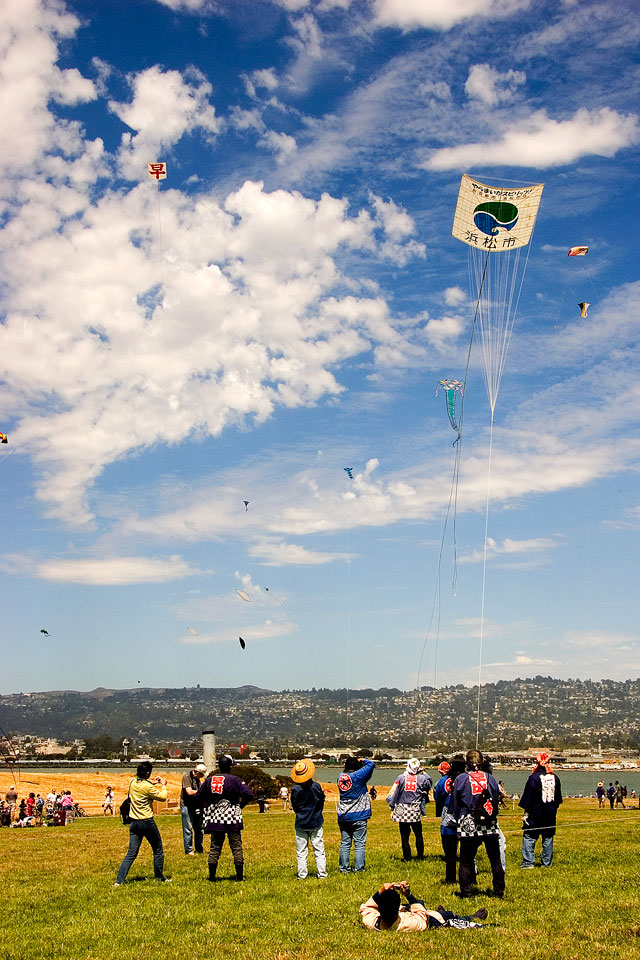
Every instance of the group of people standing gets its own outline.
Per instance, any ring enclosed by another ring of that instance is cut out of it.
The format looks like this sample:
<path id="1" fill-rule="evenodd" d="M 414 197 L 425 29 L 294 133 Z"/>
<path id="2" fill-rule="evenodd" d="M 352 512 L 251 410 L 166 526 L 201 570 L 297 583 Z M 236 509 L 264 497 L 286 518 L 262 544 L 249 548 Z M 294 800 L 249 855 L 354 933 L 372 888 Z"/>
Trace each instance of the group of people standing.
<path id="1" fill-rule="evenodd" d="M 477 750 L 471 750 L 465 755 L 457 754 L 439 766 L 441 776 L 435 786 L 434 796 L 445 862 L 445 883 L 456 883 L 456 865 L 459 856 L 458 880 L 462 897 L 471 897 L 476 889 L 475 857 L 483 844 L 491 866 L 493 895 L 502 898 L 505 890 L 505 839 L 497 822 L 502 790 L 492 775 L 490 762 Z M 204 764 L 198 764 L 183 776 L 180 800 L 184 851 L 187 856 L 203 852 L 204 833 L 211 836 L 208 858 L 208 880 L 215 881 L 220 856 L 227 836 L 234 863 L 236 881 L 244 880 L 244 858 L 242 842 L 242 808 L 255 799 L 248 785 L 232 772 L 233 760 L 227 754 L 218 758 L 218 771 L 208 776 Z M 372 759 L 348 757 L 337 781 L 338 794 L 337 819 L 340 831 L 339 872 L 359 872 L 365 869 L 367 828 L 371 813 L 371 793 L 368 786 L 376 764 Z M 542 839 L 542 866 L 551 867 L 557 810 L 562 801 L 560 780 L 551 769 L 549 754 L 540 752 L 519 802 L 524 812 L 521 868 L 533 868 L 536 839 Z M 325 795 L 320 784 L 314 780 L 315 766 L 309 759 L 298 761 L 290 771 L 293 784 L 288 799 L 295 814 L 295 831 L 297 878 L 307 878 L 309 847 L 313 851 L 318 879 L 328 876 L 323 833 Z M 131 804 L 130 846 L 117 874 L 116 887 L 123 883 L 145 837 L 153 849 L 155 878 L 164 881 L 164 856 L 159 831 L 153 819 L 153 801 L 167 799 L 166 779 L 158 777 L 151 781 L 151 763 L 141 762 L 128 790 Z M 421 770 L 418 758 L 411 758 L 386 797 L 393 821 L 398 823 L 403 861 L 412 859 L 411 838 L 413 834 L 417 859 L 425 857 L 422 824 L 433 780 Z"/>
<path id="2" fill-rule="evenodd" d="M 244 860 L 241 833 L 243 827 L 242 808 L 254 799 L 254 795 L 241 778 L 230 773 L 234 761 L 229 755 L 221 755 L 218 761 L 218 772 L 207 777 L 205 764 L 198 764 L 183 777 L 180 801 L 184 849 L 187 856 L 203 852 L 203 834 L 210 834 L 211 842 L 208 859 L 208 874 L 210 882 L 216 880 L 217 866 L 226 836 L 231 849 L 237 881 L 244 880 Z M 130 816 L 129 848 L 120 866 L 115 883 L 116 888 L 124 883 L 130 868 L 137 856 L 143 839 L 147 839 L 152 847 L 155 879 L 162 882 L 171 881 L 164 874 L 164 853 L 161 837 L 153 816 L 153 802 L 167 800 L 166 778 L 158 777 L 151 781 L 152 764 L 147 760 L 138 765 L 136 777 L 129 784 Z"/>
<path id="3" fill-rule="evenodd" d="M 436 813 L 441 819 L 441 838 L 445 862 L 445 883 L 456 883 L 456 857 L 459 849 L 459 883 L 461 897 L 472 897 L 476 884 L 475 857 L 481 845 L 485 847 L 492 871 L 492 891 L 494 896 L 503 897 L 505 889 L 505 839 L 498 822 L 501 793 L 500 787 L 492 775 L 490 763 L 478 750 L 470 750 L 465 756 L 458 754 L 439 768 L 442 775 L 435 788 Z M 524 810 L 521 869 L 532 869 L 535 864 L 535 844 L 540 837 L 542 845 L 541 866 L 551 868 L 557 809 L 562 802 L 561 782 L 552 769 L 548 753 L 540 752 L 518 804 Z"/>

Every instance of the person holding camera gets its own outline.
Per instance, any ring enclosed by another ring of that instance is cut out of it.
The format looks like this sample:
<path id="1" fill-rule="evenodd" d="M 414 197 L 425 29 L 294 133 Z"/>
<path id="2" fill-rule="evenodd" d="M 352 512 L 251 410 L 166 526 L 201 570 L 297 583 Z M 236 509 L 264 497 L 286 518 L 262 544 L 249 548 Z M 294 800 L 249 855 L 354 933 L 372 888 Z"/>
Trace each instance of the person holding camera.
<path id="1" fill-rule="evenodd" d="M 137 768 L 136 778 L 132 780 L 129 786 L 130 812 L 130 821 L 129 848 L 119 868 L 115 884 L 116 888 L 124 883 L 130 868 L 137 856 L 143 839 L 148 840 L 153 852 L 154 878 L 161 882 L 170 882 L 163 874 L 164 862 L 164 854 L 162 840 L 154 818 L 153 801 L 167 801 L 167 779 L 157 776 L 152 782 L 150 776 L 153 768 L 150 761 L 142 761 Z"/>
<path id="2" fill-rule="evenodd" d="M 418 932 L 433 928 L 450 927 L 461 929 L 482 927 L 477 921 L 487 919 L 487 910 L 483 907 L 470 916 L 459 916 L 441 906 L 429 911 L 423 902 L 412 895 L 407 881 L 383 884 L 371 898 L 360 906 L 360 914 L 363 923 L 368 929 Z M 405 904 L 401 904 L 401 894 L 407 899 Z"/>

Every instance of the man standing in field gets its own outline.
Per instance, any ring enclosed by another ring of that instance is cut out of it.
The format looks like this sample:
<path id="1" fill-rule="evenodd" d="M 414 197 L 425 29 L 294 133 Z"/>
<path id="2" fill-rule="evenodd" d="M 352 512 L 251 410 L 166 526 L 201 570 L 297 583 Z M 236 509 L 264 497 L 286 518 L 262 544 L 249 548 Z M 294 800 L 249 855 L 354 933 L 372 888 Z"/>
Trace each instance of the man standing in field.
<path id="1" fill-rule="evenodd" d="M 416 846 L 416 855 L 418 859 L 424 859 L 424 844 L 421 819 L 422 813 L 422 806 L 427 800 L 432 783 L 431 779 L 427 775 L 419 773 L 420 763 L 418 758 L 409 758 L 405 772 L 396 779 L 387 796 L 386 800 L 392 812 L 391 819 L 399 824 L 403 861 L 411 860 L 410 835 L 413 830 Z"/>
<path id="2" fill-rule="evenodd" d="M 501 862 L 498 821 L 499 787 L 493 776 L 480 768 L 483 763 L 483 756 L 478 750 L 469 750 L 466 755 L 467 772 L 462 773 L 455 779 L 449 810 L 456 823 L 460 846 L 459 883 L 461 897 L 471 897 L 476 876 L 474 861 L 479 847 L 484 843 L 492 871 L 494 896 L 503 897 L 505 888 L 505 872 Z"/>
<path id="3" fill-rule="evenodd" d="M 203 763 L 199 763 L 194 768 L 183 775 L 182 779 L 180 801 L 184 851 L 186 855 L 194 855 L 194 845 L 196 853 L 203 853 L 203 835 L 201 817 L 196 808 L 196 796 L 200 787 L 200 783 L 206 774 L 206 767 Z"/>
<path id="4" fill-rule="evenodd" d="M 545 867 L 552 867 L 552 862 L 557 808 L 562 802 L 561 786 L 560 781 L 551 768 L 549 754 L 544 751 L 536 755 L 536 764 L 525 786 L 519 805 L 525 812 L 523 819 L 522 861 L 521 868 L 532 869 L 535 864 L 535 846 L 538 836 L 542 841 L 542 853 L 541 864 Z"/>
<path id="5" fill-rule="evenodd" d="M 375 765 L 374 760 L 346 757 L 344 769 L 337 782 L 340 796 L 338 808 L 338 823 L 341 833 L 341 843 L 339 857 L 339 869 L 341 873 L 351 873 L 350 860 L 351 845 L 354 845 L 354 871 L 358 872 L 365 869 L 365 854 L 367 822 L 371 815 L 371 802 L 366 783 L 371 778 Z"/>
<path id="6" fill-rule="evenodd" d="M 16 805 L 18 797 L 18 794 L 16 790 L 15 785 L 11 785 L 9 789 L 5 795 L 5 801 L 8 807 L 9 813 L 9 820 L 13 819 L 13 815 Z"/>
<path id="7" fill-rule="evenodd" d="M 215 882 L 218 863 L 226 835 L 232 852 L 237 881 L 244 881 L 244 858 L 241 832 L 243 828 L 242 808 L 254 799 L 253 793 L 241 778 L 230 773 L 234 761 L 228 754 L 220 756 L 218 762 L 219 775 L 210 775 L 201 787 L 198 800 L 203 812 L 203 831 L 211 834 L 211 843 L 208 860 L 209 880 Z"/>
<path id="8" fill-rule="evenodd" d="M 301 760 L 296 762 L 291 772 L 291 777 L 294 782 L 290 796 L 292 809 L 296 813 L 295 830 L 297 865 L 297 879 L 305 879 L 308 874 L 308 848 L 311 843 L 315 858 L 317 878 L 326 878 L 327 874 L 323 835 L 323 810 L 325 799 L 324 793 L 319 783 L 313 780 L 315 766 L 311 760 Z"/>

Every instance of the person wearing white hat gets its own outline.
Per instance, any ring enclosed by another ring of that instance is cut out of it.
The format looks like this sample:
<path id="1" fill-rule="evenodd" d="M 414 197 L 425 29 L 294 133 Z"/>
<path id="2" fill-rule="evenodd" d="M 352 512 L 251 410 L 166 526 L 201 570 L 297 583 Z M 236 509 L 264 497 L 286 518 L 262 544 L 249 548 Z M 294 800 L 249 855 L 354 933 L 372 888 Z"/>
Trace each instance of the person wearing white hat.
<path id="1" fill-rule="evenodd" d="M 323 810 L 325 799 L 324 793 L 319 783 L 313 780 L 315 766 L 312 761 L 306 759 L 295 762 L 290 775 L 295 784 L 291 789 L 290 799 L 292 808 L 296 814 L 295 829 L 297 866 L 297 879 L 305 879 L 308 874 L 308 848 L 311 843 L 315 859 L 317 879 L 327 878 L 326 860 L 323 836 Z"/>
<path id="2" fill-rule="evenodd" d="M 196 807 L 196 799 L 201 783 L 207 772 L 206 767 L 203 763 L 197 763 L 194 768 L 183 775 L 181 784 L 180 807 L 182 826 L 184 851 L 186 855 L 194 855 L 194 845 L 196 853 L 203 853 L 203 841 L 202 818 Z"/>
<path id="3" fill-rule="evenodd" d="M 409 841 L 412 830 L 415 836 L 416 848 L 416 855 L 419 860 L 424 858 L 424 844 L 421 819 L 423 804 L 427 801 L 432 784 L 431 777 L 419 773 L 420 763 L 417 758 L 410 758 L 407 763 L 405 773 L 398 777 L 388 794 L 386 800 L 391 809 L 391 819 L 399 824 L 403 860 L 410 860 L 412 855 Z"/>

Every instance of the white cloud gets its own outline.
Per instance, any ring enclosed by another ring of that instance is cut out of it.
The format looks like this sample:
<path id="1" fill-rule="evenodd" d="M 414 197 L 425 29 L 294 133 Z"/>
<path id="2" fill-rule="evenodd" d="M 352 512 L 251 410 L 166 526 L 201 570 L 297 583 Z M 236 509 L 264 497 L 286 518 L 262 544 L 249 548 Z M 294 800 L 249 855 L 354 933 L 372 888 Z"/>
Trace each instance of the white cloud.
<path id="1" fill-rule="evenodd" d="M 612 520 L 605 521 L 605 525 L 611 529 L 624 530 L 636 530 L 640 529 L 640 506 L 634 506 L 632 507 L 624 508 L 616 518 Z"/>
<path id="2" fill-rule="evenodd" d="M 532 0 L 454 0 L 378 0 L 374 0 L 375 20 L 379 26 L 394 26 L 405 30 L 424 28 L 445 31 L 460 23 L 470 19 L 487 18 L 497 19 L 508 16 L 516 11 L 526 9 Z"/>
<path id="3" fill-rule="evenodd" d="M 4 265 L 6 321 L 0 329 L 0 369 L 8 385 L 6 414 L 19 418 L 12 436 L 42 469 L 37 497 L 50 504 L 53 513 L 77 524 L 90 520 L 86 494 L 106 464 L 153 443 L 177 444 L 190 435 L 217 435 L 227 426 L 249 418 L 264 421 L 278 405 L 299 407 L 342 392 L 334 371 L 348 358 L 382 345 L 405 357 L 410 350 L 403 334 L 397 332 L 384 301 L 334 295 L 342 280 L 336 261 L 343 248 L 376 250 L 373 219 L 364 211 L 349 217 L 346 202 L 324 194 L 318 202 L 284 190 L 267 193 L 261 184 L 247 182 L 222 202 L 204 191 L 191 199 L 170 188 L 162 193 L 163 260 L 161 273 L 156 188 L 146 180 L 128 192 L 107 194 L 90 204 L 85 193 L 34 182 L 25 203 L 0 236 Z M 389 220 L 397 236 L 408 229 L 396 208 Z M 46 416 L 41 409 L 43 396 L 50 402 Z M 53 385 L 50 374 L 52 362 L 58 371 Z"/>
<path id="4" fill-rule="evenodd" d="M 287 485 L 284 489 L 279 479 L 267 484 L 263 478 L 272 471 L 268 463 L 261 466 L 260 514 L 253 512 L 251 527 L 239 534 L 238 512 L 242 502 L 237 492 L 232 495 L 230 479 L 220 477 L 216 483 L 199 485 L 191 489 L 179 487 L 166 510 L 144 518 L 132 514 L 114 530 L 115 541 L 140 535 L 160 542 L 201 541 L 238 535 L 247 542 L 249 550 L 259 557 L 266 544 L 267 561 L 269 544 L 286 542 L 287 548 L 272 555 L 279 563 L 297 557 L 289 545 L 302 547 L 298 556 L 305 565 L 317 554 L 317 535 L 361 527 L 369 529 L 407 521 L 441 519 L 451 491 L 447 472 L 434 472 L 431 458 L 424 463 L 404 469 L 396 463 L 387 471 L 384 459 L 379 466 L 374 458 L 364 470 L 355 469 L 353 482 L 346 488 L 336 483 L 335 468 L 320 460 L 313 464 L 287 465 Z M 519 431 L 496 430 L 492 464 L 491 504 L 494 510 L 517 503 L 525 497 L 581 487 L 595 478 L 633 469 L 640 455 L 640 444 L 628 439 L 622 450 L 617 442 L 588 442 L 568 424 L 566 436 L 575 435 L 575 445 L 570 449 L 564 436 L 558 439 L 541 432 L 532 420 Z M 478 449 L 468 445 L 461 464 L 457 502 L 458 514 L 485 510 L 487 487 L 487 453 L 481 440 Z M 546 552 L 558 546 L 557 538 L 537 537 L 526 540 L 506 538 L 491 548 L 496 560 L 511 566 L 543 561 Z M 318 551 L 329 562 L 339 556 L 334 551 Z M 242 477 L 243 490 L 252 485 L 252 475 Z M 232 485 L 237 490 L 239 483 L 235 470 Z"/>
<path id="5" fill-rule="evenodd" d="M 249 555 L 259 559 L 264 564 L 268 566 L 302 565 L 306 566 L 313 565 L 321 565 L 332 562 L 337 559 L 346 559 L 347 555 L 343 553 L 331 553 L 308 549 L 299 544 L 293 544 L 271 538 L 259 538 L 249 549 Z"/>
<path id="6" fill-rule="evenodd" d="M 253 583 L 251 575 L 236 571 L 235 578 L 250 598 L 249 603 L 240 598 L 235 590 L 221 595 L 199 597 L 187 600 L 177 612 L 187 623 L 198 623 L 198 635 L 187 633 L 180 639 L 182 644 L 193 645 L 231 644 L 237 648 L 239 635 L 247 642 L 286 636 L 294 632 L 297 628 L 283 602 L 269 591 Z M 225 626 L 231 621 L 235 624 L 232 629 Z M 277 610 L 275 619 L 269 616 Z"/>
<path id="7" fill-rule="evenodd" d="M 157 0 L 157 1 L 173 10 L 200 13 L 215 12 L 216 8 L 216 4 L 215 0 Z"/>
<path id="8" fill-rule="evenodd" d="M 447 306 L 459 306 L 467 300 L 467 296 L 459 286 L 446 288 L 444 295 L 445 302 Z"/>
<path id="9" fill-rule="evenodd" d="M 246 643 L 261 641 L 289 635 L 296 630 L 295 625 L 287 622 L 274 622 L 267 620 L 263 623 L 256 623 L 242 627 L 241 630 L 226 629 L 200 634 L 196 636 L 189 634 L 182 637 L 180 642 L 186 645 L 232 645 L 237 649 L 240 634 Z"/>
<path id="10" fill-rule="evenodd" d="M 109 108 L 136 134 L 123 133 L 119 156 L 120 169 L 122 175 L 138 181 L 149 160 L 165 159 L 161 154 L 182 138 L 185 134 L 200 130 L 210 137 L 220 132 L 221 123 L 215 114 L 215 108 L 208 102 L 213 89 L 199 72 L 192 68 L 183 76 L 178 70 L 165 71 L 155 65 L 130 77 L 129 82 L 134 94 L 130 103 L 109 102 Z"/>
<path id="11" fill-rule="evenodd" d="M 544 110 L 538 111 L 525 120 L 513 124 L 501 138 L 486 142 L 478 142 L 435 150 L 423 165 L 427 170 L 442 170 L 469 168 L 478 164 L 519 166 L 544 168 L 569 164 L 581 157 L 592 155 L 611 157 L 619 150 L 638 142 L 639 129 L 636 115 L 622 115 L 607 107 L 598 110 L 579 109 L 570 120 L 557 121 L 550 118 Z"/>
<path id="12" fill-rule="evenodd" d="M 508 557 L 510 565 L 525 566 L 537 565 L 545 560 L 541 555 L 557 546 L 557 542 L 549 538 L 535 538 L 524 540 L 515 540 L 507 537 L 500 543 L 488 536 L 486 553 L 488 561 L 499 556 Z M 483 562 L 485 550 L 481 549 L 466 555 L 460 555 L 458 562 L 462 564 Z M 513 557 L 517 562 L 513 564 Z"/>
<path id="13" fill-rule="evenodd" d="M 82 148 L 79 125 L 69 121 L 56 123 L 48 108 L 50 100 L 70 105 L 96 97 L 94 86 L 75 69 L 61 70 L 55 65 L 58 58 L 57 40 L 73 37 L 80 22 L 59 4 L 44 4 L 37 0 L 11 0 L 3 5 L 0 15 L 0 126 L 3 130 L 2 157 L 3 174 L 30 172 L 31 176 L 45 154 L 73 156 Z"/>
<path id="14" fill-rule="evenodd" d="M 380 253 L 385 258 L 391 260 L 400 266 L 404 265 L 414 256 L 424 257 L 426 252 L 425 245 L 409 238 L 415 231 L 415 225 L 411 216 L 391 199 L 385 200 L 372 194 L 370 198 L 376 213 L 376 223 L 384 231 L 385 239 L 380 246 Z"/>
<path id="15" fill-rule="evenodd" d="M 626 47 L 636 49 L 640 36 L 640 25 L 637 18 L 630 14 L 635 11 L 633 3 L 621 8 L 608 2 L 595 1 L 588 4 L 576 2 L 565 3 L 565 10 L 557 12 L 550 22 L 541 21 L 541 25 L 534 24 L 534 29 L 523 35 L 514 53 L 519 58 L 532 58 L 543 57 L 551 59 L 562 45 L 568 47 L 578 44 L 591 51 L 602 50 L 618 52 Z"/>
<path id="16" fill-rule="evenodd" d="M 251 78 L 255 87 L 258 88 L 263 87 L 270 91 L 272 91 L 278 87 L 279 81 L 274 68 L 266 68 L 258 70 L 252 72 Z"/>
<path id="17" fill-rule="evenodd" d="M 297 144 L 295 138 L 285 133 L 278 133 L 271 130 L 264 133 L 259 142 L 260 145 L 264 146 L 276 154 L 276 160 L 279 165 L 287 163 L 297 151 Z"/>
<path id="18" fill-rule="evenodd" d="M 622 680 L 640 675 L 640 637 L 636 634 L 603 630 L 587 630 L 585 631 L 567 631 L 559 640 L 559 646 L 571 666 L 564 675 L 575 677 L 595 677 Z"/>
<path id="19" fill-rule="evenodd" d="M 32 574 L 39 579 L 61 583 L 73 583 L 110 586 L 116 585 L 165 582 L 195 575 L 199 571 L 191 567 L 178 556 L 173 556 L 168 559 L 138 556 L 139 557 L 121 557 L 69 559 L 53 559 L 37 563 L 33 566 Z"/>
<path id="20" fill-rule="evenodd" d="M 451 100 L 452 95 L 450 86 L 445 81 L 425 81 L 419 85 L 418 92 L 420 96 L 426 98 L 430 97 L 438 101 L 445 102 Z"/>
<path id="21" fill-rule="evenodd" d="M 458 315 L 452 316 L 444 316 L 436 318 L 430 318 L 427 323 L 425 330 L 426 336 L 429 342 L 439 348 L 442 348 L 446 342 L 454 340 L 460 335 L 465 327 L 466 322 L 466 318 Z"/>
<path id="22" fill-rule="evenodd" d="M 510 100 L 513 96 L 517 86 L 523 84 L 526 79 L 525 74 L 519 71 L 511 70 L 501 73 L 486 63 L 473 65 L 470 70 L 465 86 L 465 91 L 470 98 L 479 100 L 489 105 L 495 105 L 501 102 Z"/>
<path id="23" fill-rule="evenodd" d="M 295 53 L 295 59 L 288 71 L 285 82 L 288 88 L 297 93 L 305 91 L 309 86 L 312 78 L 319 69 L 326 68 L 327 64 L 332 58 L 332 52 L 324 47 L 324 36 L 317 19 L 308 12 L 290 22 L 296 35 L 287 38 L 288 43 Z"/>
<path id="24" fill-rule="evenodd" d="M 541 668 L 552 666 L 558 666 L 562 661 L 553 658 L 533 657 L 523 653 L 518 653 L 512 660 L 491 662 L 483 665 L 483 671 L 487 680 L 492 676 L 498 675 L 502 678 L 502 669 L 507 668 L 512 668 L 516 675 L 521 675 L 524 668 L 525 675 L 529 675 L 532 668 L 536 668 L 536 673 Z"/>

